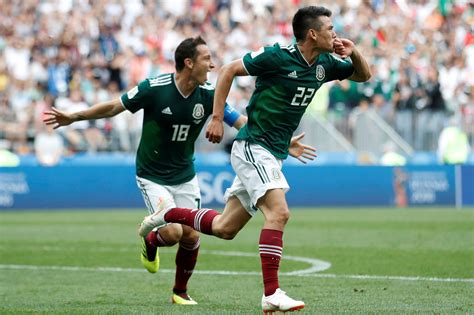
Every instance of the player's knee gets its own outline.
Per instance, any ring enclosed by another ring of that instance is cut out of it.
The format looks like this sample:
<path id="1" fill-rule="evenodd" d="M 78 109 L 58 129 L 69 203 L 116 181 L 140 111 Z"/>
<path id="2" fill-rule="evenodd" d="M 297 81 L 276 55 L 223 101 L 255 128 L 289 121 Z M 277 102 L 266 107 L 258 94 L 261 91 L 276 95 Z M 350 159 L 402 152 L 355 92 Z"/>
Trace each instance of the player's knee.
<path id="1" fill-rule="evenodd" d="M 199 232 L 196 231 L 192 229 L 185 229 L 187 230 L 183 230 L 183 234 L 180 240 L 188 244 L 193 244 L 197 242 L 198 242 L 200 235 L 199 237 Z"/>
<path id="2" fill-rule="evenodd" d="M 215 227 L 217 228 L 213 228 L 213 234 L 218 237 L 227 240 L 232 240 L 237 234 L 239 230 L 232 227 L 233 226 L 225 225 L 219 225 Z"/>
<path id="3" fill-rule="evenodd" d="M 167 228 L 160 231 L 160 235 L 165 241 L 168 246 L 172 246 L 180 241 L 183 235 L 183 231 L 179 226 L 171 225 L 166 227 Z"/>
<path id="4" fill-rule="evenodd" d="M 225 240 L 230 240 L 234 239 L 237 234 L 238 233 L 235 233 L 231 231 L 224 231 L 223 233 L 222 231 L 220 238 L 221 238 Z"/>
<path id="5" fill-rule="evenodd" d="M 270 221 L 279 225 L 286 225 L 289 219 L 290 215 L 289 209 L 285 206 L 279 206 L 281 207 L 276 207 L 272 210 L 271 215 L 267 216 L 267 221 Z"/>

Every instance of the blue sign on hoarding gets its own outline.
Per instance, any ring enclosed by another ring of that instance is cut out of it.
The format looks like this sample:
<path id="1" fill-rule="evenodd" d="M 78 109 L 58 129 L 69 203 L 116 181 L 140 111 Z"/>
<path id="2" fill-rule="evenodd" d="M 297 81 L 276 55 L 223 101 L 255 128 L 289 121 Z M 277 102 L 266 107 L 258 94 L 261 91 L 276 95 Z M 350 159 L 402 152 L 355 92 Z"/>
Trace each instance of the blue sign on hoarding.
<path id="1" fill-rule="evenodd" d="M 134 166 L 71 166 L 41 167 L 29 166 L 13 168 L 4 168 L 0 170 L 0 209 L 10 208 L 27 209 L 84 208 L 114 208 L 143 207 L 143 201 L 135 183 Z"/>
<path id="2" fill-rule="evenodd" d="M 410 166 L 397 168 L 376 166 L 305 166 L 285 165 L 283 171 L 291 188 L 287 195 L 290 207 L 347 206 L 388 206 L 437 205 L 454 206 L 456 193 L 455 171 L 453 166 Z M 98 165 L 89 164 L 61 165 L 54 167 L 26 166 L 0 169 L 0 209 L 30 209 L 97 208 L 143 208 L 144 204 L 135 180 L 135 172 L 133 164 L 120 165 L 116 163 L 109 165 L 102 163 Z M 223 208 L 224 202 L 223 197 L 226 189 L 232 184 L 234 173 L 230 165 L 218 166 L 196 165 L 201 189 L 203 206 Z M 463 205 L 474 205 L 474 166 L 461 167 L 462 178 L 459 182 L 462 187 Z"/>
<path id="3" fill-rule="evenodd" d="M 461 182 L 462 188 L 461 186 L 462 194 L 462 205 L 467 206 L 465 205 L 474 206 L 474 168 L 473 164 L 468 166 L 461 166 Z"/>
<path id="4" fill-rule="evenodd" d="M 455 181 L 454 166 L 413 166 L 400 169 L 401 182 L 405 182 L 401 186 L 405 189 L 408 199 L 408 205 L 455 205 Z"/>

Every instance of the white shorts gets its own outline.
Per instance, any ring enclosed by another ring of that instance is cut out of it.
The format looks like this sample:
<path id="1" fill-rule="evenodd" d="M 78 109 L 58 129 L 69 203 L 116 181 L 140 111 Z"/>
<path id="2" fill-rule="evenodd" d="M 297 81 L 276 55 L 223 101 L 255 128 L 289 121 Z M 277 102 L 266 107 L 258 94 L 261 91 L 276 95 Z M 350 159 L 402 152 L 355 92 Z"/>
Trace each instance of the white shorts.
<path id="1" fill-rule="evenodd" d="M 160 198 L 168 199 L 173 201 L 170 205 L 174 207 L 179 207 L 195 209 L 201 207 L 201 196 L 197 176 L 185 183 L 177 185 L 161 185 L 146 179 L 136 176 L 137 184 L 141 192 L 148 210 L 150 214 L 154 213 L 157 209 Z"/>
<path id="2" fill-rule="evenodd" d="M 226 202 L 230 196 L 236 196 L 250 215 L 253 216 L 257 210 L 256 204 L 260 197 L 264 196 L 267 191 L 273 189 L 283 189 L 286 193 L 289 189 L 289 186 L 281 170 L 282 164 L 282 160 L 277 158 L 266 149 L 259 145 L 250 143 L 243 140 L 236 140 L 233 145 L 231 155 L 231 163 L 233 168 L 237 175 L 231 187 L 227 189 L 224 198 Z"/>

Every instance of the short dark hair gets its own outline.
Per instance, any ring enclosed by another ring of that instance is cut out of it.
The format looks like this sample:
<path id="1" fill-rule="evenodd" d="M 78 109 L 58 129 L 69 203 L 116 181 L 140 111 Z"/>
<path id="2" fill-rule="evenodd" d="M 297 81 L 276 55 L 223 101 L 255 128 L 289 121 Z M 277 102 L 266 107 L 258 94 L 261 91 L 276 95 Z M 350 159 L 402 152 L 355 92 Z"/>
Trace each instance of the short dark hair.
<path id="1" fill-rule="evenodd" d="M 330 17 L 333 13 L 328 9 L 321 6 L 307 6 L 299 9 L 294 16 L 292 22 L 293 32 L 297 42 L 305 39 L 308 30 L 312 28 L 318 31 L 321 29 L 322 23 L 319 18 L 321 16 L 325 16 Z"/>
<path id="2" fill-rule="evenodd" d="M 178 46 L 175 51 L 175 70 L 179 71 L 183 70 L 185 66 L 184 61 L 187 58 L 195 59 L 197 55 L 197 46 L 202 45 L 208 45 L 201 36 L 198 36 L 194 38 L 188 38 L 182 41 Z"/>

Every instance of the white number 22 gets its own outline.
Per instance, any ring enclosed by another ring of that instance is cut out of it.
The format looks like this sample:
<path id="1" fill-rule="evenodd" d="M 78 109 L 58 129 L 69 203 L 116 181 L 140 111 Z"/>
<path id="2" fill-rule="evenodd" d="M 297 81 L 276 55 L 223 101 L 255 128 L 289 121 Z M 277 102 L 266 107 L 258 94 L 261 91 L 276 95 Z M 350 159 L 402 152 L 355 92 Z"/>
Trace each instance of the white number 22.
<path id="1" fill-rule="evenodd" d="M 311 100 L 315 93 L 316 89 L 313 88 L 297 87 L 297 91 L 294 96 L 291 103 L 292 106 L 307 106 Z"/>

